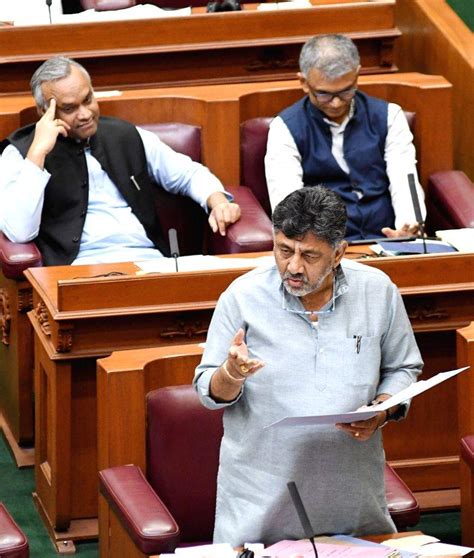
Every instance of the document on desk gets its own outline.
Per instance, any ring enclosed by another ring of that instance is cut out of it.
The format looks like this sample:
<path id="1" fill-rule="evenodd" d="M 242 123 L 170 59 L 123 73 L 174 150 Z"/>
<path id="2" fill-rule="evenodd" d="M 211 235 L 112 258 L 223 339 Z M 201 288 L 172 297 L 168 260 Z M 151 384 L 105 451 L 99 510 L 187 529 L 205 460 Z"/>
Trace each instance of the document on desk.
<path id="1" fill-rule="evenodd" d="M 178 271 L 186 272 L 225 269 L 252 268 L 264 265 L 271 265 L 274 261 L 274 256 L 247 257 L 233 257 L 229 258 L 206 255 L 193 255 L 189 256 L 181 256 L 177 258 Z M 176 273 L 176 263 L 174 258 L 167 258 L 163 257 L 152 260 L 133 262 L 145 273 Z"/>
<path id="2" fill-rule="evenodd" d="M 303 426 L 328 425 L 333 425 L 337 423 L 349 423 L 361 420 L 366 420 L 373 417 L 379 412 L 390 408 L 406 401 L 420 394 L 468 369 L 470 367 L 464 367 L 457 369 L 440 373 L 427 380 L 421 380 L 412 384 L 391 397 L 382 403 L 370 406 L 364 406 L 352 412 L 307 416 L 300 416 L 286 417 L 272 423 L 264 428 Z"/>
<path id="3" fill-rule="evenodd" d="M 370 546 L 366 546 L 320 543 L 316 540 L 315 542 L 319 558 L 394 558 L 401 555 L 397 552 L 394 552 L 394 549 L 380 545 Z M 282 558 L 287 558 L 295 556 L 306 558 L 314 558 L 314 551 L 309 540 L 292 541 L 288 540 L 284 540 L 264 549 L 264 556 L 268 556 Z"/>

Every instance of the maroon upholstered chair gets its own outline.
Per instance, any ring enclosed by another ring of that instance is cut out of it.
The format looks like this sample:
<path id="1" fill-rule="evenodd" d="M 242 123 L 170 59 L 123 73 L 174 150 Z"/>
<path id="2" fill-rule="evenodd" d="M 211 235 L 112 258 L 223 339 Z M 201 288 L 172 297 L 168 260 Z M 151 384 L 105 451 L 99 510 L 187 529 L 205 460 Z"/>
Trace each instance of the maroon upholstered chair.
<path id="1" fill-rule="evenodd" d="M 117 10 L 132 7 L 137 4 L 136 0 L 81 0 L 81 5 L 84 10 L 93 9 L 97 11 Z"/>
<path id="2" fill-rule="evenodd" d="M 426 229 L 432 233 L 437 230 L 470 227 L 474 227 L 474 183 L 461 171 L 449 170 L 435 173 L 429 179 L 426 193 L 427 203 L 427 218 Z M 241 172 L 241 183 L 250 187 L 267 214 L 271 216 L 271 210 L 265 176 L 264 163 L 269 126 L 272 118 L 268 117 L 261 117 L 248 120 L 241 124 L 240 140 Z M 414 112 L 405 112 L 411 130 L 416 135 L 416 116 Z"/>
<path id="3" fill-rule="evenodd" d="M 172 9 L 177 9 L 192 6 L 206 6 L 209 0 L 81 0 L 81 6 L 85 9 L 94 9 L 97 11 L 115 10 L 132 7 L 141 4 L 151 4 L 161 8 Z"/>
<path id="4" fill-rule="evenodd" d="M 460 481 L 461 493 L 461 516 L 462 538 L 462 544 L 470 547 L 474 547 L 474 435 L 470 435 L 462 438 L 461 443 Z"/>
<path id="5" fill-rule="evenodd" d="M 16 411 L 20 406 L 0 392 L 0 399 L 7 401 L 2 406 L 4 417 L 16 441 L 21 444 L 30 444 L 33 436 L 33 418 L 26 418 L 32 407 L 31 390 L 19 380 L 20 370 L 29 370 L 32 357 L 25 348 L 32 347 L 32 334 L 26 313 L 31 307 L 31 297 L 27 295 L 23 271 L 27 268 L 43 265 L 41 255 L 34 242 L 22 244 L 12 243 L 0 231 L 0 347 L 2 362 L 8 362 L 9 378 L 6 390 L 10 389 L 12 398 L 29 397 L 30 405 L 23 404 L 24 413 Z M 205 253 L 212 254 L 255 252 L 271 250 L 273 245 L 271 223 L 250 189 L 243 186 L 227 188 L 242 209 L 241 220 L 228 227 L 226 237 L 213 233 L 207 223 L 207 215 L 201 207 L 189 198 L 170 194 L 160 188 L 155 189 L 155 201 L 165 237 L 170 228 L 176 228 L 181 255 Z M 201 162 L 201 128 L 181 123 L 161 123 L 142 126 L 154 132 L 166 143 L 178 151 L 188 155 L 197 162 Z M 0 377 L 0 389 L 4 385 Z M 25 340 L 30 334 L 31 340 Z"/>
<path id="6" fill-rule="evenodd" d="M 194 202 L 186 197 L 169 194 L 160 188 L 156 188 L 156 205 L 165 234 L 169 228 L 177 228 L 181 255 L 204 253 L 239 253 L 271 250 L 273 245 L 272 238 L 271 223 L 250 189 L 243 186 L 227 188 L 242 208 L 242 219 L 228 228 L 228 233 L 225 238 L 213 233 L 207 225 L 206 213 Z M 155 133 L 166 143 L 174 149 L 191 157 L 194 161 L 201 162 L 201 131 L 199 127 L 180 123 L 161 123 L 140 126 Z M 0 232 L 0 267 L 7 278 L 21 278 L 24 268 L 42 265 L 40 254 L 34 243 L 18 244 L 12 243 Z"/>
<path id="7" fill-rule="evenodd" d="M 4 504 L 0 502 L 0 558 L 29 558 L 29 547 L 27 539 L 25 535 L 15 522 L 7 510 Z"/>
<path id="8" fill-rule="evenodd" d="M 99 523 L 107 532 L 100 532 L 100 537 L 109 537 L 112 545 L 115 537 L 114 525 L 120 524 L 120 529 L 127 534 L 137 548 L 137 557 L 146 554 L 156 554 L 173 550 L 177 546 L 209 542 L 212 538 L 215 512 L 216 482 L 222 433 L 222 410 L 212 411 L 202 407 L 193 386 L 175 386 L 158 389 L 147 395 L 147 476 L 134 464 L 109 468 L 99 473 L 101 493 L 113 512 L 114 521 L 105 527 L 99 517 Z M 419 509 L 415 497 L 387 463 L 385 472 L 387 497 L 390 512 L 398 528 L 402 529 L 416 524 L 419 519 Z M 127 558 L 133 557 L 128 546 Z"/>

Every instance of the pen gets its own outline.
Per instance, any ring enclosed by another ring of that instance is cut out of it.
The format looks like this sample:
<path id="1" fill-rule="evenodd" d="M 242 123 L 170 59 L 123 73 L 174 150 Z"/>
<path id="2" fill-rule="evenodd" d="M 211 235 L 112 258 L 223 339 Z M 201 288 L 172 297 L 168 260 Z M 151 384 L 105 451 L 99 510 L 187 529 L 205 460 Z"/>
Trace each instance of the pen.
<path id="1" fill-rule="evenodd" d="M 361 343 L 362 336 L 358 335 L 354 335 L 355 343 L 355 351 L 358 355 L 360 353 Z"/>
<path id="2" fill-rule="evenodd" d="M 130 178 L 132 182 L 138 191 L 142 190 L 141 189 L 134 176 L 135 175 L 131 175 Z"/>

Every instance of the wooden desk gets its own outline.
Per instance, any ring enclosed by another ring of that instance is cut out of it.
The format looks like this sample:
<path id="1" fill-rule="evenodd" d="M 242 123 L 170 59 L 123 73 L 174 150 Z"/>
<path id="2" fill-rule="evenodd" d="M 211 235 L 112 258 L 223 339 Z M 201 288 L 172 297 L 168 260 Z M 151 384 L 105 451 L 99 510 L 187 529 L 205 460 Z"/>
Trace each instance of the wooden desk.
<path id="1" fill-rule="evenodd" d="M 165 122 L 181 122 L 201 127 L 202 162 L 226 184 L 240 184 L 240 124 L 254 117 L 272 117 L 301 98 L 303 94 L 300 83 L 295 79 L 282 81 L 152 89 L 139 89 L 124 91 L 119 95 L 99 99 L 101 114 L 125 119 L 137 125 Z M 404 110 L 416 112 L 414 137 L 421 183 L 425 188 L 429 176 L 438 170 L 449 170 L 453 168 L 451 86 L 443 77 L 413 73 L 361 76 L 358 87 L 366 93 L 401 105 Z M 0 140 L 18 128 L 36 121 L 38 117 L 31 94 L 0 97 Z M 437 109 L 443 105 L 443 112 Z"/>
<path id="2" fill-rule="evenodd" d="M 97 87 L 141 87 L 263 81 L 293 78 L 298 70 L 299 53 L 304 42 L 315 34 L 340 32 L 349 34 L 360 49 L 363 73 L 376 73 L 396 71 L 393 61 L 393 43 L 400 34 L 395 25 L 395 0 L 381 0 L 376 2 L 324 3 L 305 9 L 265 12 L 250 9 L 239 12 L 209 14 L 200 12 L 186 17 L 170 17 L 153 19 L 55 25 L 28 27 L 0 27 L 0 93 L 15 93 L 28 91 L 31 76 L 40 63 L 49 57 L 60 54 L 75 58 L 89 70 Z"/>
<path id="3" fill-rule="evenodd" d="M 97 516 L 97 438 L 96 359 L 119 349 L 162 346 L 204 341 L 212 311 L 219 295 L 242 270 L 188 273 L 134 277 L 134 264 L 109 264 L 97 266 L 57 267 L 28 269 L 26 275 L 34 290 L 34 310 L 28 314 L 35 331 L 36 457 L 36 481 L 37 499 L 51 530 L 81 530 L 78 521 Z M 386 271 L 400 288 L 426 362 L 424 377 L 456 366 L 455 332 L 472 321 L 474 314 L 474 254 L 451 254 L 447 255 L 369 259 L 363 262 Z M 414 491 L 448 491 L 458 488 L 458 436 L 456 384 L 454 380 L 441 391 L 432 390 L 416 405 L 405 423 L 385 428 L 387 456 Z M 108 278 L 73 279 L 94 276 L 117 270 L 128 275 Z M 121 393 L 125 407 L 130 403 L 130 390 Z M 68 531 L 55 537 L 70 538 Z M 141 391 L 147 387 L 142 380 Z"/>

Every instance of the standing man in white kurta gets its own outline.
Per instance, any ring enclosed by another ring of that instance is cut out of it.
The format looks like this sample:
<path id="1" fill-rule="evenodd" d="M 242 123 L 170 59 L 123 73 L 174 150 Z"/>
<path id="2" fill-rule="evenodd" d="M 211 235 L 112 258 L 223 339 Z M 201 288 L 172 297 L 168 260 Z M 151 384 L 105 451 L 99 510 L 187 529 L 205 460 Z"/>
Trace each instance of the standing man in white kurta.
<path id="1" fill-rule="evenodd" d="M 224 408 L 224 432 L 220 455 L 214 540 L 238 545 L 246 541 L 259 541 L 269 544 L 285 538 L 303 538 L 304 534 L 286 488 L 287 481 L 296 481 L 316 533 L 342 533 L 354 535 L 395 532 L 395 528 L 385 504 L 384 457 L 381 428 L 386 421 L 404 418 L 407 404 L 380 412 L 370 420 L 330 426 L 264 429 L 267 425 L 286 416 L 324 414 L 352 411 L 375 400 L 384 400 L 414 382 L 422 369 L 422 360 L 398 289 L 385 274 L 376 269 L 344 259 L 346 210 L 338 195 L 326 188 L 316 186 L 295 191 L 279 204 L 273 213 L 275 265 L 258 268 L 236 280 L 221 296 L 213 317 L 202 361 L 196 370 L 195 385 L 204 405 L 212 409 Z"/>

